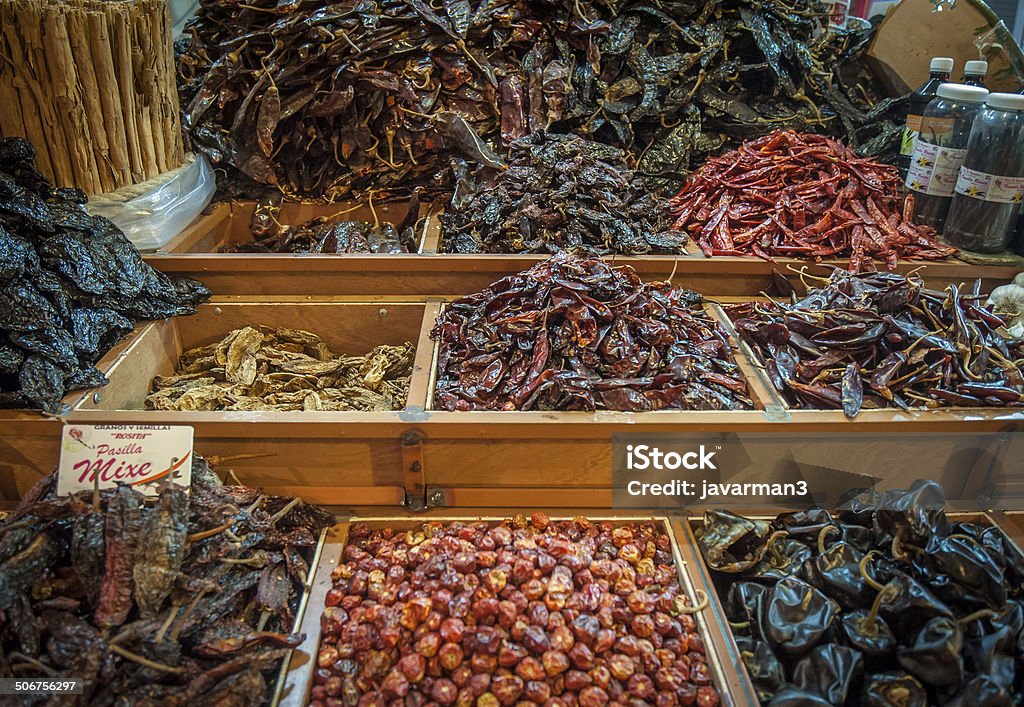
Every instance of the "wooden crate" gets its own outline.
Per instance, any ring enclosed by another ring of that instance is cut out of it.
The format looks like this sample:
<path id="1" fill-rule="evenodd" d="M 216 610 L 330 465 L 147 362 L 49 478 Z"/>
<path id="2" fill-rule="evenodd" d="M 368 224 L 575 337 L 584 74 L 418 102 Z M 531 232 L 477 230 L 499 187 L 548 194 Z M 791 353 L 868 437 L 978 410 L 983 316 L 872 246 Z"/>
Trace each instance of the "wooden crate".
<path id="1" fill-rule="evenodd" d="M 148 324 L 110 370 L 108 387 L 85 393 L 68 418 L 79 424 L 147 424 L 192 425 L 195 429 L 195 450 L 215 462 L 219 459 L 232 460 L 230 467 L 241 484 L 264 487 L 270 493 L 301 496 L 326 505 L 396 505 L 405 501 L 404 453 L 402 437 L 407 428 L 405 417 L 422 409 L 430 347 L 419 340 L 423 324 L 424 304 L 406 301 L 370 302 L 354 300 L 325 302 L 282 301 L 266 302 L 213 302 L 200 306 L 197 315 Z M 399 345 L 407 341 L 420 345 L 416 375 L 405 412 L 145 411 L 143 402 L 155 374 L 171 375 L 183 350 L 219 340 L 231 330 L 247 325 L 296 328 L 315 332 L 337 353 L 363 353 L 380 344 Z M 408 482 L 419 483 L 422 497 L 423 483 L 414 474 Z"/>
<path id="2" fill-rule="evenodd" d="M 206 214 L 199 217 L 180 234 L 150 256 L 205 254 L 234 255 L 254 255 L 262 258 L 279 257 L 283 254 L 243 254 L 221 253 L 222 249 L 252 242 L 250 223 L 257 204 L 253 201 L 220 202 L 211 206 Z M 380 203 L 362 202 L 341 202 L 334 204 L 287 202 L 282 204 L 279 220 L 282 225 L 297 225 L 318 217 L 341 220 L 391 223 L 397 226 L 408 214 L 410 203 L 406 200 Z M 419 223 L 415 235 L 418 253 L 425 248 L 432 253 L 437 241 L 436 229 L 439 225 L 437 221 L 429 218 L 430 204 L 421 204 L 419 211 Z"/>
<path id="3" fill-rule="evenodd" d="M 62 418 L 46 415 L 36 410 L 0 409 L 0 500 L 16 500 L 43 476 L 51 472 L 58 465 Z M 136 326 L 135 330 L 114 346 L 96 363 L 97 368 L 109 377 L 111 369 L 121 361 L 137 337 L 150 325 L 147 321 Z M 91 392 L 77 390 L 67 394 L 62 402 L 68 412 Z"/>
<path id="4" fill-rule="evenodd" d="M 307 704 L 313 683 L 313 672 L 321 635 L 320 616 L 327 592 L 332 587 L 331 572 L 338 564 L 347 541 L 349 529 L 353 523 L 366 523 L 373 529 L 390 527 L 400 531 L 419 527 L 425 520 L 445 522 L 457 521 L 474 522 L 482 520 L 494 524 L 515 513 L 530 513 L 539 508 L 528 505 L 504 509 L 501 515 L 438 515 L 410 517 L 399 514 L 374 517 L 349 517 L 328 530 L 319 563 L 315 569 L 308 602 L 300 630 L 306 635 L 304 642 L 294 650 L 283 690 L 279 691 L 279 704 L 288 707 L 298 707 Z M 673 545 L 673 554 L 682 589 L 693 603 L 699 602 L 698 591 L 708 595 L 709 608 L 695 614 L 698 630 L 704 639 L 714 684 L 721 694 L 724 707 L 744 707 L 757 703 L 748 681 L 737 669 L 741 662 L 730 635 L 723 633 L 724 614 L 712 588 L 694 573 L 692 558 L 696 549 L 686 534 L 685 520 L 671 520 L 662 516 L 631 514 L 610 516 L 606 513 L 587 515 L 594 521 L 608 520 L 618 525 L 646 521 L 661 522 Z M 558 520 L 573 518 L 562 510 L 552 511 L 552 518 Z"/>
<path id="5" fill-rule="evenodd" d="M 613 434 L 639 432 L 697 432 L 751 430 L 771 426 L 764 409 L 772 402 L 771 394 L 735 340 L 730 337 L 736 361 L 748 382 L 748 392 L 757 409 L 749 411 L 701 411 L 667 410 L 649 412 L 583 411 L 484 411 L 452 412 L 434 409 L 433 396 L 439 346 L 434 344 L 424 424 L 418 426 L 425 436 L 424 463 L 434 494 L 433 502 L 448 506 L 503 506 L 510 488 L 530 504 L 608 508 L 611 503 L 611 438 Z M 425 319 L 430 322 L 443 308 L 443 302 L 430 302 Z M 707 310 L 720 322 L 723 316 L 720 308 L 712 303 Z"/>
<path id="6" fill-rule="evenodd" d="M 483 289 L 502 277 L 527 269 L 547 258 L 540 255 L 476 255 L 438 254 L 440 233 L 439 206 L 424 207 L 425 217 L 419 254 L 357 254 L 324 257 L 305 254 L 229 254 L 216 252 L 221 245 L 249 240 L 248 225 L 253 203 L 219 204 L 207 215 L 201 217 L 165 249 L 146 256 L 146 262 L 170 275 L 199 278 L 218 295 L 251 296 L 298 295 L 396 295 L 420 297 L 465 295 Z M 815 275 L 827 275 L 833 267 L 846 268 L 846 261 L 838 260 L 817 264 L 792 259 L 770 262 L 753 257 L 705 257 L 693 248 L 687 255 L 611 256 L 613 263 L 633 266 L 645 281 L 672 279 L 673 283 L 716 296 L 755 296 L 772 289 L 773 271 L 782 274 L 798 286 L 801 267 Z M 902 261 L 898 272 L 919 271 L 931 287 L 982 279 L 986 290 L 1010 281 L 1018 271 L 1012 266 L 975 266 L 953 259 L 944 262 Z M 321 210 L 333 213 L 342 206 L 294 205 L 305 219 Z M 391 209 L 390 217 L 400 221 L 400 203 L 375 207 Z M 353 216 L 369 217 L 364 211 L 354 211 Z"/>

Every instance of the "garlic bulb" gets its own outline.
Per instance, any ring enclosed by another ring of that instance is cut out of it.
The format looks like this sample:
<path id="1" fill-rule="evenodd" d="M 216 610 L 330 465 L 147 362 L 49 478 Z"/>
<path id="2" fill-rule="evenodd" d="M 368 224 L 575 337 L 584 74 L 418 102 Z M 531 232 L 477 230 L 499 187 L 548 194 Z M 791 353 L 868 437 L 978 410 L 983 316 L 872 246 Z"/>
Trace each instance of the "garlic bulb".
<path id="1" fill-rule="evenodd" d="M 1024 288 L 1020 284 L 1009 284 L 994 288 L 986 303 L 994 312 L 1004 317 L 1010 334 L 1016 337 L 1024 333 Z M 1024 280 L 1021 273 L 1015 280 L 1015 283 L 1020 280 Z"/>

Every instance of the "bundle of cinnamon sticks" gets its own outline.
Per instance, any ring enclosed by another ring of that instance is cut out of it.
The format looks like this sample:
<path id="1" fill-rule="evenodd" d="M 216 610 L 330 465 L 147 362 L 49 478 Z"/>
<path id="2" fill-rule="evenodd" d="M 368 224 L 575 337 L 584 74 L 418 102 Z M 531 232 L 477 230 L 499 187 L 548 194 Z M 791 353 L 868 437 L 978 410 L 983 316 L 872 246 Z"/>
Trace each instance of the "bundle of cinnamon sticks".
<path id="1" fill-rule="evenodd" d="M 166 0 L 0 0 L 0 135 L 26 137 L 37 148 L 37 166 L 53 183 L 78 187 L 90 195 L 104 193 L 145 181 L 181 165 L 184 159 L 169 13 Z"/>

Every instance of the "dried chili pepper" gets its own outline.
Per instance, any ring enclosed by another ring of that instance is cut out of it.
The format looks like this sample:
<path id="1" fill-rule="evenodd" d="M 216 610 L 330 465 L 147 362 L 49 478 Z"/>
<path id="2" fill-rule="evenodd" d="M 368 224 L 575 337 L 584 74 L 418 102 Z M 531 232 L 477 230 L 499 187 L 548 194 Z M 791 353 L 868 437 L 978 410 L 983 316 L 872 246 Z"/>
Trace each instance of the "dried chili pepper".
<path id="1" fill-rule="evenodd" d="M 587 258 L 563 252 L 520 274 L 504 278 L 481 292 L 454 300 L 439 316 L 430 335 L 440 342 L 435 404 L 446 410 L 587 410 L 602 409 L 640 411 L 669 408 L 742 410 L 752 408 L 744 378 L 734 360 L 724 329 L 699 306 L 699 295 L 667 284 L 645 284 L 630 267 L 614 268 L 599 258 Z"/>
<path id="2" fill-rule="evenodd" d="M 866 153 L 894 157 L 899 146 L 902 99 L 891 99 L 863 60 L 874 29 L 821 31 L 829 9 L 816 0 L 763 3 L 740 0 L 643 4 L 619 0 L 489 3 L 464 0 L 324 3 L 265 0 L 237 3 L 202 0 L 176 64 L 186 130 L 194 146 L 222 168 L 235 167 L 249 182 L 242 191 L 269 184 L 289 195 L 339 200 L 355 193 L 405 192 L 417 184 L 446 190 L 452 180 L 446 169 L 452 154 L 479 165 L 500 165 L 499 146 L 540 131 L 568 132 L 627 150 L 660 190 L 679 188 L 680 175 L 723 147 L 779 127 L 841 134 Z M 237 179 L 218 179 L 218 186 L 232 191 Z"/>
<path id="3" fill-rule="evenodd" d="M 94 618 L 95 623 L 100 627 L 107 628 L 124 624 L 131 609 L 134 589 L 133 570 L 144 529 L 141 494 L 129 487 L 121 485 L 115 490 L 107 506 L 104 535 L 105 551 L 105 568 Z"/>
<path id="4" fill-rule="evenodd" d="M 1024 557 L 996 527 L 970 522 L 955 522 L 945 516 L 943 492 L 936 482 L 921 481 L 908 488 L 851 495 L 837 514 L 818 509 L 796 514 L 783 513 L 771 521 L 752 520 L 722 511 L 707 511 L 704 527 L 696 529 L 700 550 L 708 561 L 745 666 L 763 705 L 899 705 L 955 707 L 1020 704 L 1024 647 L 1018 638 L 1024 625 Z M 766 556 L 782 534 L 809 555 L 797 577 L 766 573 L 748 558 Z M 747 562 L 720 562 L 740 551 Z"/>
<path id="5" fill-rule="evenodd" d="M 341 693 L 346 704 L 419 703 L 498 705 L 567 703 L 591 707 L 617 702 L 641 705 L 673 704 L 715 707 L 721 700 L 706 658 L 705 641 L 693 618 L 705 601 L 694 607 L 679 585 L 669 537 L 653 522 L 614 524 L 583 518 L 555 521 L 542 512 L 498 522 L 430 522 L 403 532 L 388 528 L 371 530 L 364 524 L 352 525 L 321 614 L 322 635 L 310 698 L 312 707 L 333 706 Z"/>
<path id="6" fill-rule="evenodd" d="M 860 156 L 834 138 L 786 131 L 779 131 L 745 143 L 735 150 L 710 159 L 672 200 L 677 218 L 674 227 L 686 230 L 707 255 L 751 255 L 767 259 L 849 257 L 851 273 L 875 269 L 874 259 L 882 261 L 892 270 L 900 258 L 941 259 L 956 251 L 936 241 L 931 227 L 915 225 L 910 217 L 912 195 L 901 198 L 897 169 Z"/>
<path id="7" fill-rule="evenodd" d="M 135 246 L 108 219 L 90 216 L 85 209 L 86 195 L 79 190 L 51 186 L 35 167 L 35 149 L 23 138 L 0 138 L 0 407 L 33 407 L 60 413 L 61 399 L 68 391 L 107 384 L 107 380 L 94 364 L 119 340 L 132 331 L 136 320 L 164 318 L 192 313 L 211 293 L 199 283 L 188 279 L 173 280 L 146 264 Z"/>
<path id="8" fill-rule="evenodd" d="M 225 247 L 223 252 L 260 253 L 393 253 L 415 252 L 417 248 L 414 230 L 418 222 L 419 202 L 415 196 L 411 199 L 407 217 L 399 224 L 378 221 L 374 223 L 339 219 L 338 216 L 318 216 L 296 225 L 285 225 L 280 222 L 282 200 L 279 195 L 261 200 L 256 206 L 250 221 L 251 242 Z"/>
<path id="9" fill-rule="evenodd" d="M 245 487 L 226 487 L 199 458 L 193 463 L 191 492 L 169 485 L 158 490 L 156 502 L 148 502 L 138 490 L 127 486 L 58 498 L 53 474 L 26 496 L 15 516 L 0 526 L 0 579 L 0 677 L 83 679 L 82 704 L 270 704 L 273 683 L 287 648 L 297 646 L 305 637 L 290 632 L 306 579 L 285 570 L 286 555 L 308 569 L 317 532 L 334 521 L 330 513 L 296 499 L 276 498 Z M 273 569 L 273 607 L 268 611 L 257 585 L 262 571 L 251 566 L 262 562 Z"/>
<path id="10" fill-rule="evenodd" d="M 927 289 L 919 278 L 886 273 L 854 275 L 835 270 L 831 278 L 794 303 L 771 302 L 734 305 L 726 308 L 741 338 L 749 344 L 763 364 L 771 382 L 793 406 L 814 409 L 841 409 L 852 419 L 863 409 L 959 406 L 980 407 L 1016 407 L 1024 405 L 1024 342 L 1009 336 L 998 317 L 985 306 L 979 293 L 963 294 L 954 285 L 941 292 Z"/>
<path id="11" fill-rule="evenodd" d="M 459 192 L 442 218 L 442 251 L 462 253 L 549 253 L 569 249 L 597 254 L 621 253 L 630 255 L 683 253 L 686 235 L 669 227 L 668 207 L 645 188 L 626 161 L 624 151 L 573 136 L 541 134 L 512 143 L 510 167 L 494 176 L 487 173 L 479 176 L 471 194 Z"/>

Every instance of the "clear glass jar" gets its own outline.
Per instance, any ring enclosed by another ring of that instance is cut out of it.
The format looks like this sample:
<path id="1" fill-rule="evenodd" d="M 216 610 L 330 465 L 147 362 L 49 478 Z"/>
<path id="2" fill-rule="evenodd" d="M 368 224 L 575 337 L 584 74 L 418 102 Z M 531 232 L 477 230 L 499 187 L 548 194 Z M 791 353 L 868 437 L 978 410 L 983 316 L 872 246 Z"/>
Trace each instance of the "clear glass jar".
<path id="1" fill-rule="evenodd" d="M 937 95 L 924 110 L 920 131 L 915 144 L 905 183 L 906 187 L 914 193 L 914 221 L 942 231 L 952 199 L 960 168 L 964 161 L 972 125 L 989 92 L 984 88 L 944 82 L 937 90 Z"/>
<path id="2" fill-rule="evenodd" d="M 1005 251 L 1014 233 L 1024 193 L 1024 95 L 993 92 L 987 99 L 985 108 L 977 114 L 969 139 L 966 157 L 957 182 L 944 233 L 945 241 L 957 247 L 981 253 L 997 253 Z"/>

